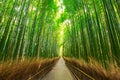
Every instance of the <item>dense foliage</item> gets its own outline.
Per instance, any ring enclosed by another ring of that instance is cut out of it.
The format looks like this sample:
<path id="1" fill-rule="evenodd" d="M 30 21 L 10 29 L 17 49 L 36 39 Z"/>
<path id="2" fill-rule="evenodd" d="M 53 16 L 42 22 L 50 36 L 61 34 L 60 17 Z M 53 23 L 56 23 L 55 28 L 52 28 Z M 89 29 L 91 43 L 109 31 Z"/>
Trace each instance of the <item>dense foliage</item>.
<path id="1" fill-rule="evenodd" d="M 26 57 L 53 57 L 58 56 L 58 54 L 62 55 L 72 57 L 78 58 L 82 58 L 89 63 L 90 59 L 94 59 L 101 63 L 105 67 L 108 63 L 112 63 L 120 65 L 120 0 L 66 0 L 1 0 L 0 3 L 0 60 L 15 59 L 20 59 Z"/>
<path id="2" fill-rule="evenodd" d="M 64 0 L 66 7 L 65 13 L 70 15 L 68 15 L 68 16 L 71 23 L 65 26 L 68 27 L 63 30 L 65 30 L 64 43 L 64 55 L 67 56 L 78 58 L 82 58 L 88 62 L 89 62 L 91 58 L 96 60 L 105 66 L 110 64 L 108 63 L 116 63 L 116 61 L 119 66 L 120 64 L 120 1 L 114 0 L 69 0 L 69 2 L 66 1 L 68 0 Z"/>
<path id="3" fill-rule="evenodd" d="M 18 59 L 20 59 L 26 57 L 54 57 L 58 55 L 57 35 L 56 36 L 57 32 L 56 33 L 57 28 L 55 20 L 54 20 L 57 9 L 57 8 L 53 0 L 7 0 L 8 1 L 4 0 L 0 1 L 0 60 L 13 59 L 13 60 L 17 58 Z"/>

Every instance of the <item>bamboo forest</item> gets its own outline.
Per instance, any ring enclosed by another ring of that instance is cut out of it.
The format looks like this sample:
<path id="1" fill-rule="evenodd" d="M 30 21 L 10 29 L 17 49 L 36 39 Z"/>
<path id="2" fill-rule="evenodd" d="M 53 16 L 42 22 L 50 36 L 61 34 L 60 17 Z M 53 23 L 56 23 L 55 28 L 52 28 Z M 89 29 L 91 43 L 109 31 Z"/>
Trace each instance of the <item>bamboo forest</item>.
<path id="1" fill-rule="evenodd" d="M 0 80 L 120 80 L 120 0 L 0 0 Z"/>

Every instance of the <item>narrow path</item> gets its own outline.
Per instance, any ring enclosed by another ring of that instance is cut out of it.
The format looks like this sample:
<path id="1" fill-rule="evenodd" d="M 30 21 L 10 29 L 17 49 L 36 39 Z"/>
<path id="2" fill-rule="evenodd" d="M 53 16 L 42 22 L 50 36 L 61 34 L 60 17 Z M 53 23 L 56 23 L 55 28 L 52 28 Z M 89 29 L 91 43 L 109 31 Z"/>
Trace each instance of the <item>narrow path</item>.
<path id="1" fill-rule="evenodd" d="M 45 76 L 44 76 L 42 80 L 75 80 L 69 70 L 65 64 L 65 62 L 63 58 L 60 58 L 58 62 L 57 63 L 49 73 Z"/>

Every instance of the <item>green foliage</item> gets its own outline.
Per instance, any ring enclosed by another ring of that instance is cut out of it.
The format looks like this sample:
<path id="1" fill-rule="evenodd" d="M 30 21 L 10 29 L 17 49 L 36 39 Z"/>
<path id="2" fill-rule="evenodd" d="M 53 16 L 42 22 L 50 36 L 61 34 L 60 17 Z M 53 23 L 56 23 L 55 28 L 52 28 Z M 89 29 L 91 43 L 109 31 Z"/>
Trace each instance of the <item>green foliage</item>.
<path id="1" fill-rule="evenodd" d="M 90 58 L 93 58 L 99 62 L 105 67 L 108 67 L 106 66 L 110 64 L 108 63 L 113 63 L 117 62 L 118 65 L 120 65 L 120 43 L 120 25 L 119 8 L 116 6 L 119 6 L 119 1 L 111 0 L 88 0 L 90 1 L 84 0 L 70 0 L 70 2 L 67 2 L 67 0 L 64 0 L 64 2 L 66 6 L 66 10 L 67 14 L 72 14 L 68 16 L 71 22 L 71 27 L 70 29 L 66 28 L 66 31 L 64 35 L 64 42 L 65 42 L 63 46 L 64 46 L 64 55 L 66 56 L 78 58 L 82 58 L 88 62 Z"/>
<path id="2" fill-rule="evenodd" d="M 120 65 L 120 60 L 119 62 L 120 56 L 120 1 L 114 0 L 60 0 L 6 0 L 8 1 L 3 0 L 1 1 L 0 2 L 0 61 L 10 59 L 14 60 L 15 59 L 22 59 L 25 57 L 29 58 L 30 57 L 38 57 L 36 58 L 43 57 L 54 57 L 59 55 L 60 50 L 63 50 L 63 55 L 66 56 L 78 58 L 82 58 L 86 61 L 89 62 L 89 58 L 93 58 L 99 62 L 105 67 L 110 63 L 117 63 L 117 65 Z"/>
<path id="3" fill-rule="evenodd" d="M 56 26 L 54 20 L 57 8 L 53 0 L 33 0 L 10 0 L 6 1 L 0 1 L 0 34 L 0 60 L 5 60 L 10 59 L 14 60 L 15 59 L 21 59 L 25 57 L 38 57 L 36 58 L 43 57 L 54 57 L 58 55 L 58 49 L 57 40 L 57 36 L 53 34 L 57 33 L 56 32 Z"/>

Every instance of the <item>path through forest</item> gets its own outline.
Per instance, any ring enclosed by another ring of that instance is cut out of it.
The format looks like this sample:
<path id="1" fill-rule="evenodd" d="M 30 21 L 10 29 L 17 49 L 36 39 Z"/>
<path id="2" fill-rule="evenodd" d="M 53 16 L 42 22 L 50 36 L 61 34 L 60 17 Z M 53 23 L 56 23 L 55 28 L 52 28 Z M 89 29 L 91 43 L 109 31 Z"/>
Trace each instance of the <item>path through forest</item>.
<path id="1" fill-rule="evenodd" d="M 42 80 L 75 80 L 73 76 L 70 71 L 65 64 L 65 62 L 63 58 L 61 57 L 57 63 L 49 73 L 45 76 L 44 76 Z"/>

